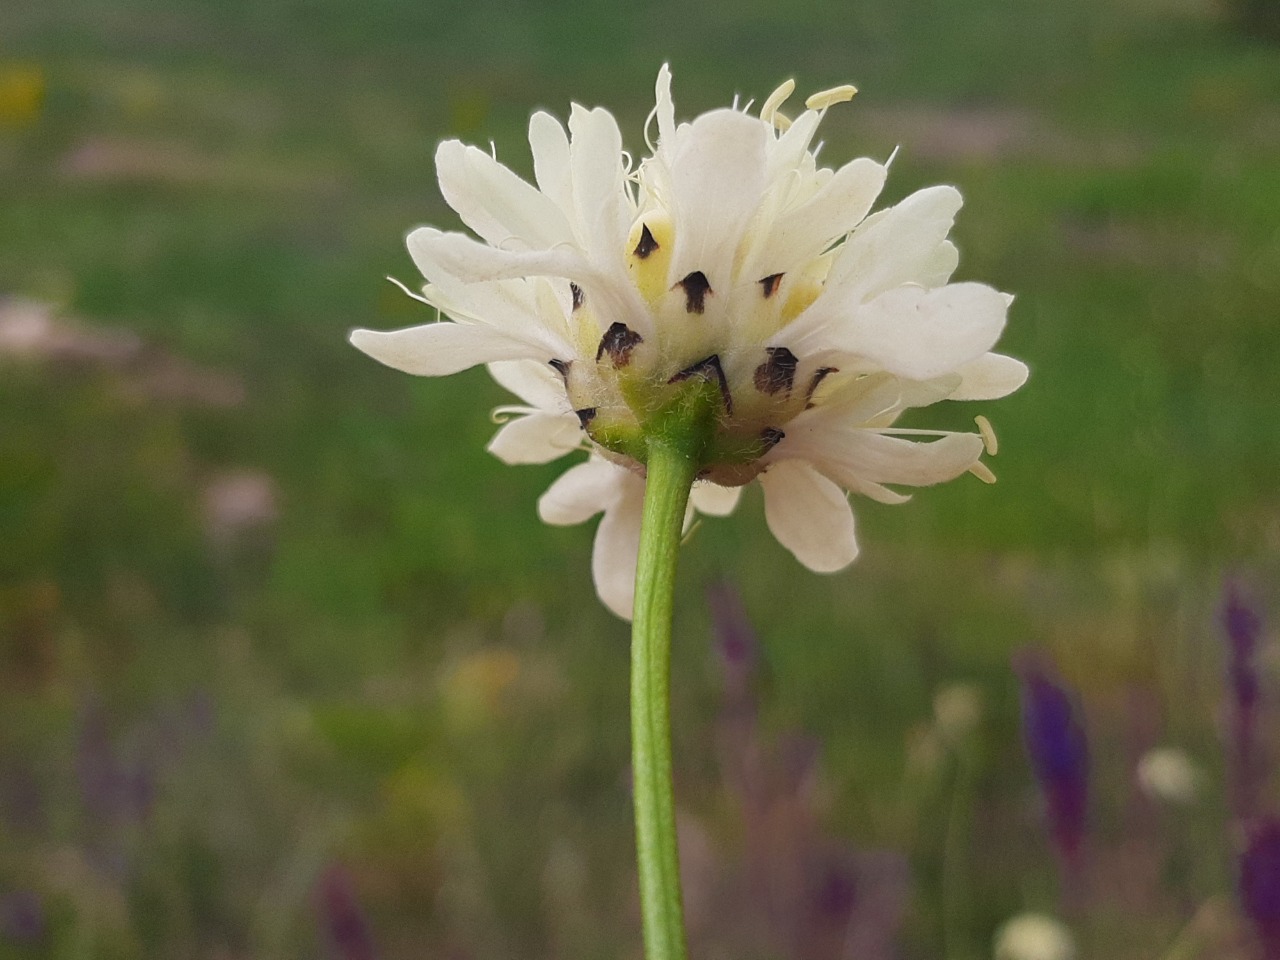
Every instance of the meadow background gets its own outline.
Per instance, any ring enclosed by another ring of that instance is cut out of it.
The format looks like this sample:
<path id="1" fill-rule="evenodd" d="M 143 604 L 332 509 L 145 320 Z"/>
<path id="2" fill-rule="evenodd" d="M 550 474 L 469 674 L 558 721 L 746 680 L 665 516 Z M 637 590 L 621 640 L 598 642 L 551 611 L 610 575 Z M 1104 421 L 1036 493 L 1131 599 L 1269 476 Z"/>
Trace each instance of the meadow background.
<path id="1" fill-rule="evenodd" d="M 1029 386 L 1002 402 L 930 411 L 930 425 L 963 427 L 983 411 L 1000 435 L 995 488 L 968 477 L 895 508 L 857 501 L 863 558 L 833 578 L 808 574 L 767 534 L 757 494 L 731 519 L 704 522 L 683 554 L 674 669 L 676 755 L 691 925 L 698 956 L 739 960 L 978 960 L 1006 918 L 1033 910 L 1065 921 L 1087 959 L 1261 957 L 1237 898 L 1238 861 L 1252 823 L 1280 801 L 1266 775 L 1280 662 L 1273 603 L 1280 580 L 1280 58 L 1274 5 L 1185 0 L 855 0 L 702 0 L 624 7 L 573 0 L 258 0 L 51 0 L 0 5 L 0 958 L 637 958 L 639 943 L 627 775 L 627 634 L 589 587 L 590 529 L 541 526 L 533 504 L 563 466 L 506 468 L 483 451 L 502 392 L 480 371 L 434 382 L 393 374 L 346 346 L 352 326 L 402 327 L 428 315 L 382 278 L 414 279 L 401 239 L 416 224 L 457 225 L 435 187 L 432 150 L 447 135 L 497 146 L 499 158 L 528 174 L 524 127 L 531 109 L 606 104 L 637 152 L 658 65 L 671 61 L 681 117 L 798 80 L 799 95 L 852 80 L 863 91 L 824 122 L 825 161 L 898 153 L 885 201 L 938 181 L 962 187 L 960 275 L 1018 293 L 1002 348 L 1031 364 Z M 1068 690 L 1089 745 L 1088 830 L 1078 863 L 1063 862 L 1021 739 L 1019 664 Z M 1229 581 L 1264 624 L 1253 668 L 1263 689 L 1254 810 L 1242 812 L 1232 781 L 1230 653 L 1220 614 Z M 1140 789 L 1137 761 L 1153 746 L 1178 747 L 1201 774 L 1192 798 L 1176 805 Z M 739 621 L 726 582 L 741 596 L 759 647 Z"/>

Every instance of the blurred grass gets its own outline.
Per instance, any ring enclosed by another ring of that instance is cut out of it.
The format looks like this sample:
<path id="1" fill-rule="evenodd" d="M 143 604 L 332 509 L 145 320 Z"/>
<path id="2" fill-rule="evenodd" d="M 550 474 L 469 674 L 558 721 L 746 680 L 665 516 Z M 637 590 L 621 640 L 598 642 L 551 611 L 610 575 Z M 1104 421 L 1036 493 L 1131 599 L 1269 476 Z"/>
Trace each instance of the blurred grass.
<path id="1" fill-rule="evenodd" d="M 0 773 L 31 781 L 42 816 L 0 828 L 0 880 L 44 893 L 53 932 L 19 956 L 295 956 L 320 949 L 305 889 L 322 862 L 348 860 L 388 957 L 430 946 L 462 956 L 631 956 L 634 942 L 626 786 L 625 629 L 600 609 L 588 586 L 589 530 L 542 527 L 532 505 L 561 467 L 505 469 L 483 451 L 500 391 L 479 371 L 436 383 L 392 375 L 345 346 L 350 326 L 404 326 L 425 316 L 381 277 L 414 275 L 400 239 L 416 223 L 456 224 L 435 190 L 431 151 L 448 134 L 495 144 L 502 159 L 528 172 L 522 126 L 535 105 L 564 116 L 569 99 L 612 107 L 636 150 L 658 63 L 670 58 L 682 115 L 768 91 L 793 74 L 802 91 L 854 80 L 864 91 L 824 125 L 827 162 L 901 148 L 886 200 L 939 180 L 962 186 L 961 273 L 1019 294 L 1002 348 L 1031 362 L 1034 379 L 1012 399 L 929 415 L 944 427 L 985 411 L 1001 433 L 997 488 L 961 481 L 893 509 L 857 502 L 864 558 L 837 578 L 810 577 L 767 534 L 756 497 L 733 520 L 705 523 L 685 553 L 676 670 L 677 749 L 686 804 L 725 832 L 708 738 L 717 703 L 700 588 L 722 574 L 740 583 L 767 647 L 769 723 L 822 736 L 833 827 L 861 844 L 907 849 L 917 873 L 908 956 L 943 956 L 941 815 L 953 800 L 945 766 L 909 801 L 909 761 L 938 689 L 958 679 L 976 683 L 988 703 L 975 791 L 968 917 L 946 937 L 947 957 L 984 956 L 991 929 L 1022 906 L 1054 907 L 1056 883 L 1016 740 L 1016 694 L 1007 656 L 1023 643 L 1047 645 L 1087 692 L 1105 784 L 1125 794 L 1126 696 L 1149 702 L 1157 732 L 1216 765 L 1213 603 L 1221 570 L 1242 567 L 1273 583 L 1280 543 L 1276 363 L 1280 353 L 1280 51 L 1235 35 L 1217 9 L 1187 0 L 1071 4 L 870 0 L 838 11 L 824 3 L 657 3 L 626 17 L 603 3 L 245 3 L 64 0 L 0 12 L 0 294 L 37 298 L 100 328 L 127 328 L 155 350 L 237 378 L 246 400 L 230 408 L 138 390 L 138 368 L 4 362 L 0 380 Z M 1184 831 L 1201 864 L 1128 922 L 1100 908 L 1077 920 L 1086 943 L 1110 957 L 1153 956 L 1185 919 L 1184 903 L 1226 889 L 1231 849 L 1218 829 L 1220 787 Z M 75 785 L 75 745 L 92 700 L 101 698 L 118 751 L 154 768 L 156 798 L 143 827 L 109 824 Z M 280 513 L 267 544 L 225 552 L 209 546 L 200 511 L 210 479 L 248 468 L 274 480 Z M 151 744 L 170 706 L 212 702 L 209 731 L 183 731 L 169 753 Z M 1124 834 L 1125 820 L 1099 813 L 1100 843 Z M 578 865 L 548 893 L 547 859 Z"/>

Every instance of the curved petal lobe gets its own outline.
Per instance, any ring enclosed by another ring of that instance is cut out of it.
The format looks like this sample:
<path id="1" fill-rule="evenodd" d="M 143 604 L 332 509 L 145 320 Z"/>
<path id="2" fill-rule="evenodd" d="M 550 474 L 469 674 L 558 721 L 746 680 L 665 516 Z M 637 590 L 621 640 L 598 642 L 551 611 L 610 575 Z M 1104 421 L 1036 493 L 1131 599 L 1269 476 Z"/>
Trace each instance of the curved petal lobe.
<path id="1" fill-rule="evenodd" d="M 1029 377 L 1028 367 L 1020 361 L 1001 354 L 989 353 L 962 366 L 956 371 L 961 377 L 961 383 L 950 395 L 949 400 L 988 400 L 1001 398 L 1019 389 Z"/>
<path id="2" fill-rule="evenodd" d="M 548 412 L 571 412 L 562 378 L 548 364 L 531 361 L 508 361 L 493 363 L 488 366 L 489 373 L 498 384 L 534 408 Z"/>
<path id="3" fill-rule="evenodd" d="M 624 481 L 621 495 L 612 507 L 606 510 L 597 529 L 592 556 L 592 575 L 598 594 L 607 607 L 619 617 L 630 621 L 633 614 L 635 583 L 641 528 L 644 482 L 637 477 L 628 474 L 629 482 Z"/>
<path id="4" fill-rule="evenodd" d="M 566 216 L 571 216 L 573 209 L 572 178 L 570 168 L 570 150 L 568 137 L 562 125 L 554 117 L 543 111 L 537 111 L 531 116 L 528 137 L 533 158 L 535 176 L 539 189 L 556 204 Z"/>
<path id="5" fill-rule="evenodd" d="M 833 572 L 847 566 L 858 554 L 853 514 L 844 491 L 807 464 L 796 460 L 783 460 L 771 465 L 759 478 L 764 491 L 766 520 L 772 533 L 803 565 L 816 572 Z"/>
<path id="6" fill-rule="evenodd" d="M 576 417 L 542 413 L 516 417 L 504 424 L 488 445 L 487 450 L 508 465 L 547 463 L 578 449 L 581 443 L 581 427 Z"/>
<path id="7" fill-rule="evenodd" d="M 495 246 L 504 247 L 514 244 L 525 249 L 544 250 L 573 238 L 563 213 L 551 199 L 483 151 L 452 140 L 441 143 L 435 156 L 441 191 L 448 203 L 477 234 Z"/>
<path id="8" fill-rule="evenodd" d="M 626 471 L 605 460 L 595 457 L 571 468 L 559 477 L 541 496 L 537 505 L 539 517 L 546 523 L 561 526 L 579 524 L 612 505 L 620 495 L 622 484 L 628 475 Z"/>
<path id="9" fill-rule="evenodd" d="M 501 331 L 481 325 L 440 322 L 390 332 L 359 329 L 352 331 L 349 338 L 352 345 L 384 364 L 407 373 L 424 376 L 447 376 L 480 364 L 525 358 L 550 360 L 549 352 L 524 340 L 516 339 Z"/>
<path id="10" fill-rule="evenodd" d="M 740 498 L 742 487 L 727 487 L 709 482 L 696 483 L 690 492 L 690 503 L 698 512 L 706 515 L 721 517 L 730 515 L 735 509 Z"/>
<path id="11" fill-rule="evenodd" d="M 844 478 L 825 468 L 830 465 L 847 470 L 858 480 L 884 484 L 901 484 L 911 486 L 927 486 L 955 479 L 980 459 L 984 449 L 982 437 L 976 434 L 960 433 L 950 434 L 932 442 L 918 442 L 882 434 L 873 430 L 854 429 L 833 440 L 832 447 L 823 465 L 825 470 L 842 483 Z"/>
<path id="12" fill-rule="evenodd" d="M 887 371 L 912 380 L 927 380 L 950 373 L 987 352 L 1000 336 L 1005 323 L 1008 303 L 1001 293 L 982 284 L 962 283 L 931 290 L 913 286 L 895 288 L 858 309 L 846 323 L 831 322 L 806 339 L 805 349 L 816 352 L 826 350 L 869 359 Z"/>

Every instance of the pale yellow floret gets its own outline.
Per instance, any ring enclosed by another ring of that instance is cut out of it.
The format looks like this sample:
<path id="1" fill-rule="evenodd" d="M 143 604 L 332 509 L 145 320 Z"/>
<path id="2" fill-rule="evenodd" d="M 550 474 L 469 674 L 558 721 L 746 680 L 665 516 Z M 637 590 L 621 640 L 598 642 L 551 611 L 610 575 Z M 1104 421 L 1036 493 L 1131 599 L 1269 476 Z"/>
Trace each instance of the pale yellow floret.
<path id="1" fill-rule="evenodd" d="M 805 102 L 806 108 L 812 110 L 823 110 L 835 104 L 849 101 L 858 92 L 856 86 L 846 84 L 812 94 Z"/>
<path id="2" fill-rule="evenodd" d="M 988 484 L 992 484 L 996 483 L 997 479 L 993 472 L 984 464 L 979 461 L 969 467 L 968 472 L 976 477 L 983 482 Z"/>
<path id="3" fill-rule="evenodd" d="M 983 440 L 986 453 L 991 456 L 995 456 L 998 451 L 998 443 L 996 435 L 990 421 L 985 416 L 979 415 L 975 417 L 975 421 Z"/>
<path id="4" fill-rule="evenodd" d="M 578 355 L 583 356 L 594 356 L 603 331 L 593 308 L 589 304 L 573 311 L 569 319 L 569 334 Z"/>
<path id="5" fill-rule="evenodd" d="M 796 85 L 794 79 L 789 79 L 779 86 L 766 100 L 761 109 L 760 116 L 762 120 L 775 126 L 784 131 L 790 127 L 791 121 L 784 115 L 779 112 L 779 108 L 793 93 Z"/>
<path id="6" fill-rule="evenodd" d="M 627 241 L 627 263 L 632 279 L 641 295 L 650 304 L 656 303 L 668 290 L 667 274 L 674 243 L 674 227 L 669 217 L 659 214 L 650 214 L 634 224 Z M 658 247 L 643 258 L 636 255 L 635 251 L 640 241 L 646 226 Z"/>
<path id="7" fill-rule="evenodd" d="M 822 283 L 808 276 L 801 276 L 793 283 L 782 310 L 781 319 L 782 327 L 790 323 L 816 301 L 823 291 Z"/>

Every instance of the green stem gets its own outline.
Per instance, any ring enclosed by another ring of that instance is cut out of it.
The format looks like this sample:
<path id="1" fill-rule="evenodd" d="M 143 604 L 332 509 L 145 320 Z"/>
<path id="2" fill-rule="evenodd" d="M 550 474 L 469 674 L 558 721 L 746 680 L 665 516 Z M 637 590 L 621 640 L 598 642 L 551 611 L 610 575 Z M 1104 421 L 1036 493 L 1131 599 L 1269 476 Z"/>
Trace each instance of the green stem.
<path id="1" fill-rule="evenodd" d="M 671 634 L 676 563 L 686 505 L 697 468 L 695 435 L 654 437 L 648 441 L 647 477 L 638 561 L 632 642 L 631 707 L 635 821 L 646 960 L 685 960 L 686 951 L 673 793 L 669 694 Z"/>

